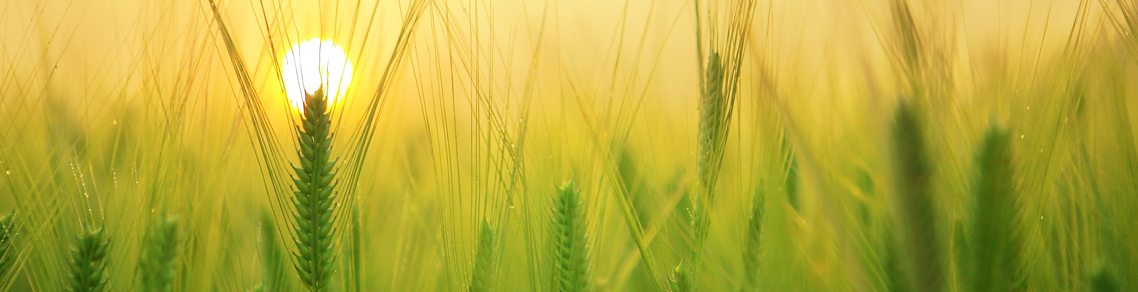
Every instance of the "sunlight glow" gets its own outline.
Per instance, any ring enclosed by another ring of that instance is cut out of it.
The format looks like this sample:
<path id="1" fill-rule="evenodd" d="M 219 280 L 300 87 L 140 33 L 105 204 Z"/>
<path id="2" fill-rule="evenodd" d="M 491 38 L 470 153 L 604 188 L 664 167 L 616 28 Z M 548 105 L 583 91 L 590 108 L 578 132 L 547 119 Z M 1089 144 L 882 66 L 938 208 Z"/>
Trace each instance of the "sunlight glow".
<path id="1" fill-rule="evenodd" d="M 324 92 L 328 93 L 329 103 L 334 104 L 342 99 L 351 81 L 353 70 L 352 66 L 343 49 L 331 41 L 314 38 L 293 45 L 289 51 L 285 54 L 281 63 L 281 72 L 286 95 L 295 108 L 302 109 L 306 93 L 313 93 L 318 89 L 324 86 Z"/>

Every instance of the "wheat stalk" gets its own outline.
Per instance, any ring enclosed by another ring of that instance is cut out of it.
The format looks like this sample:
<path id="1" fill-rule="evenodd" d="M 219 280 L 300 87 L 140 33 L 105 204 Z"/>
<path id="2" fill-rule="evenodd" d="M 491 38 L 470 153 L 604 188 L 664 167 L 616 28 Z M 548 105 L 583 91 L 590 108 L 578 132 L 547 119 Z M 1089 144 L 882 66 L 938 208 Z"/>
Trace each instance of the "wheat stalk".
<path id="1" fill-rule="evenodd" d="M 329 160 L 331 144 L 331 124 L 326 95 L 322 89 L 317 89 L 313 94 L 306 94 L 301 127 L 297 127 L 298 151 L 300 167 L 295 166 L 294 191 L 295 196 L 294 200 L 296 225 L 294 238 L 298 251 L 295 255 L 297 260 L 296 269 L 302 281 L 309 291 L 322 291 L 330 281 L 333 270 L 334 255 L 332 241 L 334 237 L 334 189 L 336 185 L 334 168 L 335 160 Z"/>
<path id="2" fill-rule="evenodd" d="M 495 231 L 488 221 L 484 219 L 481 224 L 478 242 L 478 248 L 476 254 L 473 273 L 469 291 L 474 292 L 485 292 L 492 291 L 497 274 L 496 267 L 496 260 L 497 256 L 495 242 Z"/>
<path id="3" fill-rule="evenodd" d="M 555 247 L 554 260 L 555 264 L 554 275 L 554 291 L 569 292 L 590 291 L 589 259 L 586 232 L 585 212 L 579 199 L 579 192 L 571 179 L 567 184 L 559 189 L 554 208 L 554 233 Z"/>
<path id="4" fill-rule="evenodd" d="M 1020 225 L 1017 219 L 1019 209 L 1012 180 L 1013 176 L 1011 138 L 1007 130 L 999 126 L 992 126 L 986 133 L 976 161 L 979 168 L 979 173 L 976 179 L 976 192 L 973 199 L 971 237 L 975 241 L 970 244 L 973 279 L 970 288 L 974 291 L 1018 291 L 1024 288 L 1019 286 L 1021 280 L 1019 259 L 1021 247 L 1019 232 L 1016 227 Z"/>
<path id="5" fill-rule="evenodd" d="M 176 275 L 176 257 L 180 249 L 179 219 L 177 215 L 157 220 L 148 234 L 139 266 L 143 291 L 150 292 L 166 292 L 173 291 L 173 282 Z"/>
<path id="6" fill-rule="evenodd" d="M 107 283 L 106 270 L 106 258 L 109 241 L 106 237 L 103 228 L 93 229 L 85 228 L 84 232 L 76 237 L 76 246 L 72 247 L 69 261 L 70 273 L 68 277 L 69 283 L 68 291 L 76 292 L 93 292 L 104 291 Z"/>

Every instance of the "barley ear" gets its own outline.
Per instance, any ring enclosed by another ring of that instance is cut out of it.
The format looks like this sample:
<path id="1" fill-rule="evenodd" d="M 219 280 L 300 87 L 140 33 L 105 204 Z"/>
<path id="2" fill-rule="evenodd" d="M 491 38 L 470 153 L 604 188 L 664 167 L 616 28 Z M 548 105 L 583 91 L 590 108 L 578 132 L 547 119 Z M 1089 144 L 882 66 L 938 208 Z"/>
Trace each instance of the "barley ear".
<path id="1" fill-rule="evenodd" d="M 908 256 L 902 258 L 907 260 L 904 270 L 910 272 L 908 277 L 912 282 L 912 288 L 917 291 L 937 292 L 942 291 L 945 283 L 944 269 L 941 259 L 941 249 L 936 228 L 937 208 L 930 186 L 931 168 L 925 143 L 921 121 L 915 108 L 908 103 L 903 101 L 896 112 L 892 133 L 892 140 L 894 155 L 895 188 L 901 222 L 904 233 L 901 247 L 906 249 Z"/>
<path id="2" fill-rule="evenodd" d="M 495 231 L 487 220 L 483 220 L 480 229 L 472 279 L 469 290 L 472 292 L 487 292 L 492 290 L 497 275 L 496 266 L 496 260 Z"/>
<path id="3" fill-rule="evenodd" d="M 173 290 L 173 284 L 176 273 L 176 258 L 180 248 L 179 219 L 177 215 L 157 220 L 147 235 L 143 248 L 143 253 L 139 265 L 143 292 L 168 292 Z"/>
<path id="4" fill-rule="evenodd" d="M 554 252 L 554 291 L 565 292 L 591 291 L 588 250 L 587 246 L 585 213 L 579 198 L 579 191 L 571 180 L 558 190 L 558 196 L 555 200 L 553 226 L 555 241 Z"/>
<path id="5" fill-rule="evenodd" d="M 0 218 L 0 279 L 4 279 L 15 260 L 17 254 L 12 244 L 15 233 L 14 226 L 15 228 L 15 211 Z"/>
<path id="6" fill-rule="evenodd" d="M 1020 225 L 1017 219 L 1019 209 L 1013 183 L 1013 176 L 1011 138 L 1008 131 L 999 126 L 991 126 L 985 135 L 983 143 L 978 152 L 976 164 L 979 169 L 975 182 L 976 189 L 973 199 L 971 233 L 970 237 L 973 241 L 970 245 L 972 276 L 971 290 L 979 292 L 990 291 L 1020 291 L 1023 277 L 1020 273 L 1020 259 L 1021 245 L 1019 231 L 1016 227 Z"/>
<path id="7" fill-rule="evenodd" d="M 92 230 L 84 227 L 85 231 L 81 234 L 76 236 L 76 246 L 71 247 L 71 256 L 69 260 L 70 272 L 68 276 L 68 290 L 74 292 L 95 292 L 104 291 L 107 283 L 107 278 L 105 273 L 107 249 L 109 242 L 102 228 Z"/>
<path id="8" fill-rule="evenodd" d="M 335 183 L 334 160 L 329 160 L 331 147 L 331 123 L 326 96 L 322 89 L 318 89 L 312 94 L 307 94 L 304 104 L 302 126 L 297 128 L 300 167 L 295 167 L 294 190 L 295 223 L 296 270 L 308 291 L 323 291 L 330 281 L 334 263 L 333 246 L 335 213 L 334 194 Z"/>
<path id="9" fill-rule="evenodd" d="M 761 192 L 757 188 L 752 200 L 751 213 L 748 223 L 744 245 L 743 258 L 744 275 L 742 291 L 758 291 L 758 286 L 759 270 L 761 263 L 762 229 L 762 223 L 765 209 L 764 200 Z"/>
<path id="10" fill-rule="evenodd" d="M 682 261 L 674 267 L 671 275 L 668 280 L 671 292 L 693 292 L 695 291 L 693 275 L 691 269 L 685 266 Z"/>

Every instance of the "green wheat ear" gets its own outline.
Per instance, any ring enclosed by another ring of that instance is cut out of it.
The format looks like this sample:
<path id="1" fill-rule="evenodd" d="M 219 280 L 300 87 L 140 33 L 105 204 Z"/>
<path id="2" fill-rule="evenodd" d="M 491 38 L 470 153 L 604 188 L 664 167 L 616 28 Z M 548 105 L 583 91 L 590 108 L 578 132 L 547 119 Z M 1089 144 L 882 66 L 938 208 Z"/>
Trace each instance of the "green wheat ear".
<path id="1" fill-rule="evenodd" d="M 296 269 L 302 281 L 309 291 L 323 291 L 330 281 L 334 263 L 333 246 L 334 231 L 333 227 L 335 207 L 333 203 L 335 197 L 333 191 L 336 185 L 334 168 L 335 160 L 329 161 L 331 145 L 331 124 L 326 96 L 321 88 L 314 93 L 306 95 L 302 120 L 302 127 L 297 127 L 300 167 L 295 167 L 295 196 L 294 200 L 296 225 L 294 238 L 298 251 L 294 256 L 297 260 Z"/>
<path id="2" fill-rule="evenodd" d="M 1105 266 L 1100 268 L 1090 276 L 1090 283 L 1091 291 L 1096 292 L 1114 292 L 1121 291 L 1119 283 Z"/>
<path id="3" fill-rule="evenodd" d="M 179 220 L 178 216 L 170 216 L 156 222 L 148 234 L 139 266 L 140 270 L 143 291 L 150 292 L 168 292 L 173 290 L 173 281 L 176 275 L 176 257 L 180 247 Z"/>
<path id="4" fill-rule="evenodd" d="M 497 273 L 496 268 L 496 262 L 495 231 L 488 221 L 484 219 L 481 224 L 478 245 L 472 279 L 469 290 L 472 292 L 486 292 L 492 290 Z"/>
<path id="5" fill-rule="evenodd" d="M 559 195 L 555 201 L 554 212 L 555 267 L 554 272 L 554 291 L 567 292 L 591 291 L 590 283 L 588 249 L 587 245 L 585 215 L 579 197 L 579 191 L 572 180 L 558 190 Z"/>
<path id="6" fill-rule="evenodd" d="M 107 249 L 109 242 L 105 235 L 104 229 L 100 228 L 93 230 L 86 228 L 85 232 L 76 236 L 76 246 L 72 247 L 69 262 L 70 269 L 68 290 L 75 292 L 93 292 L 104 291 L 107 283 L 107 278 L 105 274 Z"/>
<path id="7" fill-rule="evenodd" d="M 15 235 L 14 226 L 15 211 L 0 218 L 0 279 L 4 278 L 13 264 L 16 257 L 16 253 L 12 247 L 13 236 Z"/>
<path id="8" fill-rule="evenodd" d="M 694 285 L 694 281 L 691 269 L 685 266 L 682 261 L 674 267 L 671 275 L 668 280 L 669 286 L 672 292 L 691 292 L 695 291 Z"/>
<path id="9" fill-rule="evenodd" d="M 892 140 L 894 155 L 894 170 L 896 174 L 896 199 L 899 203 L 902 226 L 905 233 L 902 237 L 909 254 L 906 267 L 910 272 L 914 290 L 933 292 L 943 291 L 945 275 L 941 260 L 941 250 L 936 227 L 936 208 L 930 185 L 931 169 L 920 120 L 917 111 L 908 103 L 903 101 L 897 110 L 892 131 Z"/>
<path id="10" fill-rule="evenodd" d="M 976 181 L 976 192 L 973 199 L 971 237 L 973 241 L 970 245 L 972 282 L 971 290 L 979 292 L 988 291 L 1022 291 L 1019 259 L 1021 250 L 1017 216 L 1019 209 L 1013 183 L 1012 151 L 1010 133 L 999 126 L 992 126 L 986 133 L 976 161 L 979 171 Z"/>
<path id="11" fill-rule="evenodd" d="M 759 270 L 761 262 L 762 230 L 762 223 L 765 209 L 764 200 L 761 192 L 757 188 L 752 200 L 751 213 L 748 223 L 744 245 L 743 258 L 744 275 L 742 291 L 758 291 L 758 286 Z"/>

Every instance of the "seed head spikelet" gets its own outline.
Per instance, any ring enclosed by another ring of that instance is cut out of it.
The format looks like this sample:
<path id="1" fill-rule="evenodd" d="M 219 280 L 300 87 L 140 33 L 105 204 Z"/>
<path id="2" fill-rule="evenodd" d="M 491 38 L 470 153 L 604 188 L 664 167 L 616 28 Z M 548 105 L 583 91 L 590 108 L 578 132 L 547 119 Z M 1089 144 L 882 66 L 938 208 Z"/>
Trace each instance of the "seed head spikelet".
<path id="1" fill-rule="evenodd" d="M 671 275 L 668 280 L 671 292 L 694 292 L 695 290 L 694 281 L 691 269 L 688 268 L 682 261 L 674 267 Z"/>
<path id="2" fill-rule="evenodd" d="M 179 220 L 178 216 L 172 216 L 157 220 L 147 235 L 142 256 L 139 265 L 143 292 L 166 292 L 173 291 L 173 284 L 177 269 L 176 260 L 180 247 Z"/>
<path id="3" fill-rule="evenodd" d="M 1018 219 L 1019 209 L 1013 182 L 1012 153 L 1010 132 L 997 125 L 993 125 L 986 133 L 976 161 L 978 169 L 973 200 L 971 238 L 975 241 L 970 245 L 972 273 L 971 291 L 983 292 L 988 291 L 1021 291 L 1024 287 L 1018 285 L 1022 278 L 1019 261 L 1021 249 L 1020 232 L 1016 226 L 1022 226 Z"/>
<path id="4" fill-rule="evenodd" d="M 15 261 L 16 253 L 12 243 L 15 232 L 14 228 L 15 226 L 15 211 L 0 218 L 0 279 L 3 279 L 9 271 Z"/>
<path id="5" fill-rule="evenodd" d="M 585 213 L 579 198 L 579 192 L 572 180 L 558 190 L 558 196 L 555 201 L 553 224 L 555 245 L 554 264 L 554 291 L 567 292 L 591 291 L 588 251 L 586 233 Z"/>
<path id="6" fill-rule="evenodd" d="M 497 273 L 496 268 L 496 260 L 497 254 L 495 244 L 495 231 L 487 220 L 483 220 L 480 229 L 478 244 L 478 248 L 476 254 L 472 279 L 469 290 L 472 292 L 485 292 L 492 291 Z"/>
<path id="7" fill-rule="evenodd" d="M 331 147 L 331 123 L 326 96 L 322 89 L 317 89 L 314 93 L 306 95 L 301 122 L 302 126 L 297 128 L 299 168 L 295 166 L 294 193 L 295 221 L 296 269 L 302 281 L 309 291 L 323 291 L 330 281 L 334 263 L 333 246 L 334 205 L 335 171 L 335 160 L 329 160 Z"/>
<path id="8" fill-rule="evenodd" d="M 107 283 L 106 268 L 106 258 L 109 241 L 105 235 L 104 229 L 100 228 L 93 230 L 87 229 L 81 234 L 76 236 L 76 245 L 71 248 L 71 256 L 69 260 L 68 291 L 77 292 L 95 292 L 104 291 Z"/>
<path id="9" fill-rule="evenodd" d="M 762 225 L 765 208 L 762 192 L 756 191 L 752 200 L 751 213 L 748 223 L 744 245 L 743 258 L 744 275 L 742 291 L 757 291 L 759 272 L 761 261 L 762 231 Z"/>

